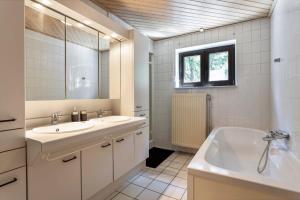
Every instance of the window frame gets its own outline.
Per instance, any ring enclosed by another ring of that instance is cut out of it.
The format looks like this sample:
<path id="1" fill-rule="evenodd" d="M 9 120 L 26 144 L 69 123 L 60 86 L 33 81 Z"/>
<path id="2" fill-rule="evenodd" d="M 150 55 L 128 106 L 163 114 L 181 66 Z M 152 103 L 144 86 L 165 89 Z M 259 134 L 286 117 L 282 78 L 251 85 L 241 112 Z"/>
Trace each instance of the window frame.
<path id="1" fill-rule="evenodd" d="M 211 87 L 220 86 L 218 87 L 227 86 L 235 86 L 236 83 L 235 78 L 236 80 L 235 73 L 235 44 L 229 44 L 231 45 L 227 45 L 214 47 L 202 49 L 190 51 L 179 53 L 179 80 L 180 88 L 207 87 Z M 212 53 L 224 52 L 225 51 L 229 52 L 228 53 L 228 80 L 213 81 L 209 81 L 209 54 Z M 199 82 L 188 83 L 184 83 L 184 58 L 189 56 L 193 56 L 196 55 L 200 55 L 201 57 L 201 67 L 200 69 L 201 73 L 200 78 L 201 76 L 201 81 Z"/>

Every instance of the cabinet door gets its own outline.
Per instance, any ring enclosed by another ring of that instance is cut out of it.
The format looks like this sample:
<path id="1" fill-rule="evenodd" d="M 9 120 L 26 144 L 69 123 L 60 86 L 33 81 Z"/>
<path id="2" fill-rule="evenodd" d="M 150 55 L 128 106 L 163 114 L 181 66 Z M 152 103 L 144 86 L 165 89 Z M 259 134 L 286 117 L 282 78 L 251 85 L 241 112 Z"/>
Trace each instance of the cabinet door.
<path id="1" fill-rule="evenodd" d="M 137 165 L 144 161 L 145 160 L 149 157 L 149 127 L 145 127 L 141 129 L 137 130 L 134 135 L 135 149 L 135 164 Z"/>
<path id="2" fill-rule="evenodd" d="M 113 163 L 112 146 L 111 141 L 106 141 L 101 144 L 82 151 L 82 195 L 82 199 L 84 200 L 88 199 L 102 189 L 108 185 L 113 182 Z"/>
<path id="3" fill-rule="evenodd" d="M 133 134 L 131 133 L 114 139 L 113 142 L 113 146 L 114 150 L 113 155 L 114 153 L 114 180 L 118 179 L 120 177 L 130 171 L 134 165 L 134 143 Z"/>
<path id="4" fill-rule="evenodd" d="M 0 68 L 0 78 L 1 82 L 0 87 L 0 130 L 6 130 L 18 128 L 23 128 L 25 121 L 24 117 L 25 113 L 24 84 L 24 1 L 0 1 L 0 24 L 1 28 L 0 47 L 0 59 L 1 63 Z"/>
<path id="5" fill-rule="evenodd" d="M 26 169 L 27 168 L 24 167 L 17 169 L 6 173 L 0 174 L 0 199 L 3 200 L 26 200 Z"/>
<path id="6" fill-rule="evenodd" d="M 81 200 L 81 192 L 80 153 L 77 153 L 72 155 L 59 159 L 52 161 L 48 161 L 40 158 L 32 165 L 28 165 L 28 192 L 29 200 L 68 200 L 66 199 L 75 200 Z"/>
<path id="7" fill-rule="evenodd" d="M 134 111 L 147 110 L 149 109 L 149 39 L 136 31 L 134 31 L 134 98 L 135 104 Z"/>

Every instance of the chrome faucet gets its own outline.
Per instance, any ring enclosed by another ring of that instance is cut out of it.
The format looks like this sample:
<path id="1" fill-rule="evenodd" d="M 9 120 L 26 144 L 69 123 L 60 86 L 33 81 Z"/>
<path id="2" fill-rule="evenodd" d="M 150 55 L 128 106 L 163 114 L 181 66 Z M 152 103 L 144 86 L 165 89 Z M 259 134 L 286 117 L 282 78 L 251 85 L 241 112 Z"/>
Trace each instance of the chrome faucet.
<path id="1" fill-rule="evenodd" d="M 270 134 L 266 135 L 268 136 L 263 137 L 263 140 L 266 141 L 270 141 L 280 139 L 287 139 L 287 141 L 290 137 L 291 136 L 287 133 L 283 131 L 279 130 L 272 130 L 271 129 Z"/>
<path id="2" fill-rule="evenodd" d="M 57 113 L 53 113 L 51 117 L 51 124 L 54 125 L 58 124 L 60 119 L 62 115 L 61 112 L 55 112 Z"/>
<path id="3" fill-rule="evenodd" d="M 262 138 L 263 140 L 267 142 L 267 144 L 259 160 L 259 162 L 257 167 L 257 171 L 260 175 L 266 168 L 268 163 L 269 155 L 269 151 L 271 143 L 274 140 L 280 139 L 284 139 L 289 140 L 290 136 L 289 134 L 283 131 L 279 130 L 271 130 L 269 134 Z M 261 165 L 263 161 L 263 165 L 261 167 Z"/>

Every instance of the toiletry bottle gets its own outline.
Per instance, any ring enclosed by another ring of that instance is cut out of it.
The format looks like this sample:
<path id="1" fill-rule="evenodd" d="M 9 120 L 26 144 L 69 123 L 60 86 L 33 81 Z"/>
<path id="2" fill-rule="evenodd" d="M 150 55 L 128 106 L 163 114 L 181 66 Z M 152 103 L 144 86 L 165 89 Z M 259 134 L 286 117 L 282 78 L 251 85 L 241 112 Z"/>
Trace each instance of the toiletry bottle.
<path id="1" fill-rule="evenodd" d="M 87 121 L 87 111 L 83 110 L 84 111 L 80 111 L 80 120 L 83 121 Z"/>
<path id="2" fill-rule="evenodd" d="M 74 109 L 71 115 L 71 120 L 72 122 L 76 122 L 79 121 L 79 113 L 76 109 L 76 107 L 74 107 Z"/>

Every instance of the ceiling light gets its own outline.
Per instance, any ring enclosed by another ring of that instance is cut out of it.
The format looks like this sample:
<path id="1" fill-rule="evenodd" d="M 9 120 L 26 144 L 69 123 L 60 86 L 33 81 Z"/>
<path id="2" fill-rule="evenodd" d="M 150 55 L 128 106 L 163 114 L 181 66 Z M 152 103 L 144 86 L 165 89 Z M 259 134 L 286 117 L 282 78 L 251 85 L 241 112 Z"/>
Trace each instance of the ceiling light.
<path id="1" fill-rule="evenodd" d="M 64 21 L 65 20 L 60 20 L 62 23 L 67 25 L 68 26 L 72 26 L 72 24 Z"/>
<path id="2" fill-rule="evenodd" d="M 117 34 L 113 32 L 111 35 L 111 37 L 116 38 L 118 35 Z"/>
<path id="3" fill-rule="evenodd" d="M 40 10 L 43 10 L 44 8 L 44 6 L 40 4 L 36 3 L 35 2 L 34 7 Z"/>
<path id="4" fill-rule="evenodd" d="M 91 21 L 87 20 L 86 21 L 85 19 L 84 24 L 89 25 L 91 24 Z"/>
<path id="5" fill-rule="evenodd" d="M 109 40 L 110 38 L 110 36 L 106 35 L 105 34 L 104 39 Z"/>
<path id="6" fill-rule="evenodd" d="M 199 30 L 200 32 L 204 32 L 204 28 L 202 26 Z"/>
<path id="7" fill-rule="evenodd" d="M 80 23 L 77 23 L 77 26 L 81 28 L 85 26 L 84 25 Z"/>
<path id="8" fill-rule="evenodd" d="M 48 6 L 49 5 L 52 3 L 48 0 L 42 0 L 42 2 L 43 4 Z"/>

